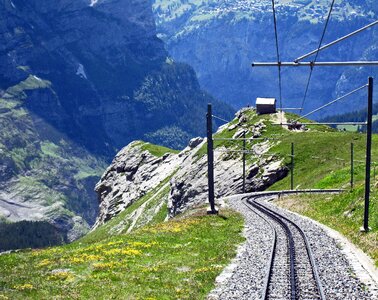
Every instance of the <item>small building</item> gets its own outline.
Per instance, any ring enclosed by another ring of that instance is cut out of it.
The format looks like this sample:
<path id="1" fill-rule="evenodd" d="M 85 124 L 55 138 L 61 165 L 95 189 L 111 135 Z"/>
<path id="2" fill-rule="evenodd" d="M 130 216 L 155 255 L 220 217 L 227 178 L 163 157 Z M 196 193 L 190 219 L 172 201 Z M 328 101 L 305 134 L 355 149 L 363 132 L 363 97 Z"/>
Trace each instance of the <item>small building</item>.
<path id="1" fill-rule="evenodd" d="M 256 98 L 256 112 L 259 114 L 265 114 L 276 113 L 276 99 L 274 98 Z"/>

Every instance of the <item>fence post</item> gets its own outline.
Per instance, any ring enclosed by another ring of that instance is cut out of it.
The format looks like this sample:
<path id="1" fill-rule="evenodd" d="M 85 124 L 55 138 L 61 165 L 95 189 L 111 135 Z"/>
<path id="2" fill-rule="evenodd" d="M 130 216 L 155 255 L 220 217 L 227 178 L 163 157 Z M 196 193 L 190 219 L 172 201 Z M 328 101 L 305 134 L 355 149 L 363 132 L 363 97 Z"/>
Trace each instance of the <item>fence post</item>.
<path id="1" fill-rule="evenodd" d="M 245 193 L 245 185 L 246 169 L 246 134 L 244 130 L 243 135 L 243 188 L 242 192 Z"/>
<path id="2" fill-rule="evenodd" d="M 354 184 L 354 145 L 355 144 L 351 143 L 351 166 L 350 181 L 350 185 L 352 191 Z"/>
<path id="3" fill-rule="evenodd" d="M 365 193 L 364 222 L 363 226 L 362 231 L 367 232 L 369 231 L 369 211 L 370 189 L 370 183 L 371 161 L 371 154 L 372 132 L 372 124 L 373 102 L 373 78 L 369 76 L 368 85 L 368 107 L 367 130 L 366 153 L 366 163 L 365 186 Z"/>
<path id="4" fill-rule="evenodd" d="M 208 103 L 207 118 L 207 147 L 208 169 L 208 198 L 210 206 L 210 210 L 209 208 L 207 212 L 209 214 L 217 214 L 217 211 L 215 207 L 214 198 L 214 157 L 213 148 L 212 125 L 212 105 Z"/>
<path id="5" fill-rule="evenodd" d="M 294 188 L 294 143 L 291 143 L 291 190 L 295 189 Z"/>

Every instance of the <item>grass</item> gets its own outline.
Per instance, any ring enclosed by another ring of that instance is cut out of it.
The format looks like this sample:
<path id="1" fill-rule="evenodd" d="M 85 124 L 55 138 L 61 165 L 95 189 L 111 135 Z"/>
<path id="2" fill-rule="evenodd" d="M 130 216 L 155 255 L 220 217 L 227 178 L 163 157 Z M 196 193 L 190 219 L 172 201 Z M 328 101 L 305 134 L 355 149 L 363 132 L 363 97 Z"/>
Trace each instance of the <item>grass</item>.
<path id="1" fill-rule="evenodd" d="M 53 143 L 48 141 L 43 141 L 45 142 L 41 142 L 41 150 L 44 155 L 46 155 L 50 156 L 54 158 L 61 158 L 61 154 L 59 153 L 60 149 L 61 148 L 57 145 Z"/>
<path id="2" fill-rule="evenodd" d="M 295 147 L 294 170 L 294 187 L 299 188 L 341 188 L 346 186 L 349 182 L 350 164 L 350 144 L 354 142 L 355 176 L 357 181 L 363 178 L 364 174 L 364 169 L 359 161 L 363 161 L 365 156 L 365 135 L 357 133 L 343 132 L 322 132 L 308 131 L 310 132 L 293 133 L 280 137 L 280 143 L 270 149 L 270 153 L 284 158 L 285 165 L 290 166 L 290 159 L 291 143 L 293 142 Z M 272 190 L 281 190 L 290 188 L 290 178 L 288 175 L 286 178 L 276 183 L 268 189 Z M 378 161 L 378 149 L 373 147 L 372 156 L 373 161 Z M 373 135 L 373 143 L 378 142 L 378 135 Z"/>
<path id="3" fill-rule="evenodd" d="M 229 123 L 228 123 L 227 127 L 213 135 L 214 142 L 213 143 L 213 148 L 216 149 L 222 147 L 229 148 L 227 149 L 242 150 L 242 141 L 238 141 L 222 140 L 232 138 L 235 134 L 240 128 L 245 128 L 247 131 L 252 128 L 255 124 L 259 122 L 263 122 L 267 126 L 263 132 L 262 137 L 270 137 L 276 134 L 284 134 L 285 132 L 281 127 L 272 125 L 271 115 L 257 115 L 254 110 L 250 109 L 245 112 L 244 114 L 247 118 L 245 123 L 242 124 L 242 126 L 238 126 L 234 128 L 232 126 L 238 124 L 239 120 L 236 118 Z M 200 158 L 206 155 L 207 151 L 207 142 L 197 151 L 198 152 L 194 155 Z M 251 146 L 256 143 L 261 142 L 261 141 L 247 141 L 247 148 Z M 246 134 L 246 138 L 251 138 L 253 133 L 249 132 Z M 230 156 L 234 158 L 235 154 Z"/>
<path id="4" fill-rule="evenodd" d="M 131 224 L 131 220 L 128 218 L 131 214 L 143 205 L 148 202 L 154 197 L 153 203 L 159 202 L 166 194 L 166 190 L 159 192 L 160 188 L 161 190 L 165 184 L 167 184 L 172 177 L 175 173 L 174 171 L 173 173 L 142 197 L 133 203 L 115 217 L 110 220 L 103 225 L 97 228 L 96 230 L 89 233 L 80 240 L 81 243 L 91 244 L 91 243 L 100 241 L 107 238 L 108 236 L 115 235 L 122 233 L 126 233 Z M 160 221 L 165 219 L 167 213 L 167 209 L 165 212 L 164 219 L 162 215 L 164 214 L 160 209 L 154 218 L 149 222 L 155 222 Z"/>
<path id="5" fill-rule="evenodd" d="M 143 151 L 147 151 L 154 156 L 158 157 L 162 157 L 163 156 L 167 153 L 171 153 L 176 154 L 180 152 L 179 150 L 176 150 L 161 146 L 152 144 L 150 143 L 144 143 L 140 146 Z"/>
<path id="6" fill-rule="evenodd" d="M 11 97 L 16 97 L 21 99 L 25 99 L 26 95 L 24 91 L 44 88 L 48 88 L 52 85 L 50 81 L 41 79 L 33 75 L 29 75 L 25 80 L 11 87 L 6 90 L 6 94 L 13 96 Z"/>
<path id="7" fill-rule="evenodd" d="M 224 210 L 220 216 L 206 216 L 203 208 L 200 212 L 175 220 L 142 228 L 130 234 L 123 234 L 116 236 L 110 236 L 103 240 L 90 244 L 77 242 L 69 245 L 41 250 L 27 251 L 0 256 L 0 299 L 56 299 L 60 298 L 87 299 L 204 299 L 213 286 L 216 277 L 236 253 L 236 246 L 244 240 L 240 234 L 244 225 L 241 216 L 232 211 Z"/>
<path id="8" fill-rule="evenodd" d="M 326 195 L 328 196 L 310 195 L 311 194 L 286 197 L 276 203 L 277 204 L 295 212 L 305 215 L 326 225 L 336 230 L 344 235 L 353 243 L 362 249 L 366 253 L 370 255 L 378 268 L 378 192 L 377 187 L 373 189 L 371 195 L 369 225 L 373 229 L 366 234 L 359 231 L 363 223 L 364 207 L 364 188 L 360 184 L 355 190 L 345 192 L 339 195 Z"/>

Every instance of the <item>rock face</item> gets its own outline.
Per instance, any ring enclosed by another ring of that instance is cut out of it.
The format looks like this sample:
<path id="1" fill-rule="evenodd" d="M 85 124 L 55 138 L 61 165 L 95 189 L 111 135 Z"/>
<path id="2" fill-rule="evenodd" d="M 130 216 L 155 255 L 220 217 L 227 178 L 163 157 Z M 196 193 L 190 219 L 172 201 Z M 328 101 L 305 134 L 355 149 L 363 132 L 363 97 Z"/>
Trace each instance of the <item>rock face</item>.
<path id="1" fill-rule="evenodd" d="M 153 155 L 147 150 L 142 149 L 144 143 L 137 141 L 130 144 L 122 149 L 116 156 L 101 178 L 101 181 L 97 184 L 95 189 L 100 200 L 100 213 L 95 225 L 95 227 L 104 223 L 128 207 L 143 196 L 150 190 L 156 187 L 161 182 L 175 172 L 183 160 L 182 156 L 167 153 L 161 157 L 157 157 Z"/>
<path id="2" fill-rule="evenodd" d="M 278 97 L 277 68 L 251 68 L 251 62 L 277 61 L 271 0 L 235 0 L 223 1 L 213 0 L 207 1 L 185 0 L 154 0 L 154 9 L 159 35 L 168 44 L 167 48 L 175 60 L 191 64 L 198 75 L 201 85 L 213 95 L 237 107 L 245 106 L 249 104 L 254 105 L 256 97 Z M 317 49 L 331 1 L 319 0 L 276 0 L 280 56 L 282 61 L 291 61 L 304 54 Z M 311 110 L 366 83 L 369 75 L 378 75 L 375 68 L 363 68 L 339 67 L 327 68 L 315 67 L 308 96 L 305 105 L 305 110 Z M 372 0 L 336 1 L 323 44 L 330 42 L 371 22 L 375 21 L 378 10 L 377 2 Z M 319 53 L 318 61 L 376 60 L 378 56 L 377 47 L 378 42 L 377 38 L 378 26 L 370 30 L 359 34 Z M 283 87 L 283 107 L 301 107 L 309 72 L 308 68 L 284 68 L 282 73 Z M 333 105 L 330 109 L 320 111 L 324 114 L 332 114 L 336 111 L 345 112 L 357 108 L 366 107 L 366 93 L 355 94 L 355 99 Z M 315 59 L 311 56 L 308 61 Z"/>
<path id="3" fill-rule="evenodd" d="M 93 187 L 116 151 L 133 140 L 142 139 L 168 145 L 174 148 L 183 147 L 191 137 L 201 134 L 204 130 L 202 124 L 207 102 L 218 103 L 218 114 L 228 116 L 232 111 L 229 107 L 216 101 L 201 90 L 194 72 L 188 65 L 172 62 L 163 43 L 156 35 L 155 23 L 149 0 L 73 0 L 49 1 L 1 0 L 0 5 L 0 154 L 0 219 L 15 222 L 22 220 L 47 220 L 72 240 L 83 234 L 94 224 L 98 211 L 98 205 Z"/>
<path id="4" fill-rule="evenodd" d="M 161 157 L 155 157 L 145 149 L 143 142 L 134 142 L 121 150 L 103 175 L 96 187 L 100 202 L 100 213 L 96 223 L 97 227 L 122 211 L 148 192 L 157 187 L 169 179 L 168 216 L 172 217 L 183 212 L 189 208 L 207 202 L 207 158 L 205 154 L 206 140 L 196 139 L 191 140 L 188 147 L 178 154 L 166 154 Z M 288 171 L 281 159 L 271 156 L 264 156 L 269 150 L 272 145 L 266 142 L 262 142 L 253 146 L 260 149 L 259 155 L 250 158 L 253 162 L 247 161 L 246 191 L 248 192 L 264 190 L 275 182 L 287 175 Z M 240 154 L 232 155 L 224 151 L 233 149 L 225 146 L 221 146 L 215 149 L 215 194 L 217 198 L 242 192 L 242 162 Z M 219 129 L 218 134 L 229 132 L 233 134 L 240 129 L 228 124 Z M 258 128 L 266 127 L 261 121 L 250 127 L 245 124 L 244 129 L 248 132 L 253 132 Z M 245 110 L 237 114 L 239 123 L 245 121 L 245 113 L 252 110 Z"/>

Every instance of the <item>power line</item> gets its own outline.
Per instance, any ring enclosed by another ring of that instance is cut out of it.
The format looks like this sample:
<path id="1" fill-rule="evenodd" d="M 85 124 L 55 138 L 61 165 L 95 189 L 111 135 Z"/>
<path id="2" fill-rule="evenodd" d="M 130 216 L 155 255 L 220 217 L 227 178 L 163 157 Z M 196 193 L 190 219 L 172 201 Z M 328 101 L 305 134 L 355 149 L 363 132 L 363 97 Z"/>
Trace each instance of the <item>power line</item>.
<path id="1" fill-rule="evenodd" d="M 314 54 L 330 47 L 344 40 L 370 28 L 376 25 L 378 25 L 378 20 L 377 20 L 355 31 L 340 38 L 321 47 L 316 50 L 310 52 L 306 54 L 301 56 L 294 60 L 295 63 L 297 63 L 302 60 Z"/>
<path id="2" fill-rule="evenodd" d="M 273 0 L 272 1 L 273 16 L 274 22 L 275 38 L 276 46 L 276 50 L 278 66 L 279 88 L 279 95 L 280 109 L 282 112 L 282 85 L 281 68 L 280 64 L 281 58 L 280 60 L 279 44 L 278 37 L 277 22 L 275 5 L 275 1 Z"/>
<path id="3" fill-rule="evenodd" d="M 211 116 L 216 119 L 217 119 L 226 123 L 230 123 L 232 121 L 228 121 L 220 117 L 213 115 Z"/>
<path id="4" fill-rule="evenodd" d="M 315 57 L 314 62 L 316 62 L 318 57 L 321 46 L 323 42 L 323 41 L 328 25 L 331 15 L 332 11 L 334 6 L 335 0 L 332 0 L 331 6 L 327 17 L 326 21 L 321 38 L 316 53 Z M 312 76 L 314 67 L 312 65 L 311 67 L 308 79 L 306 86 L 305 92 L 301 107 L 302 108 L 301 113 L 303 109 L 305 102 L 307 98 L 308 91 Z"/>
<path id="5" fill-rule="evenodd" d="M 316 109 L 302 116 L 294 121 L 295 122 L 296 122 L 324 108 L 329 106 L 334 103 L 347 97 L 367 87 L 367 84 L 364 85 L 344 95 L 339 97 L 332 101 L 327 103 Z"/>
<path id="6" fill-rule="evenodd" d="M 378 61 L 343 61 L 337 62 L 333 61 L 323 62 L 325 61 L 319 62 L 315 62 L 311 61 L 313 62 L 281 62 L 280 63 L 274 62 L 254 62 L 250 65 L 253 67 L 275 67 L 279 65 L 282 67 L 309 67 L 320 66 L 324 67 L 339 66 L 376 66 L 378 65 Z"/>

